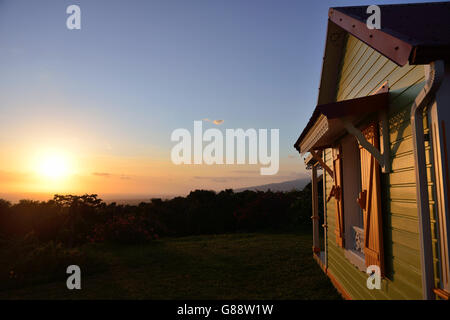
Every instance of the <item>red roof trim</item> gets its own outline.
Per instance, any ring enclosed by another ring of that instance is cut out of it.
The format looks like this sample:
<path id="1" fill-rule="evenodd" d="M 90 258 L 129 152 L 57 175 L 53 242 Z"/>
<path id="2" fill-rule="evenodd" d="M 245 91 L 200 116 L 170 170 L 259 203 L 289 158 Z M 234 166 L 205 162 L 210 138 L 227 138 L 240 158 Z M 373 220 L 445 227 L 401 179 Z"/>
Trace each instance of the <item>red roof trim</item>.
<path id="1" fill-rule="evenodd" d="M 331 8 L 329 11 L 329 19 L 336 24 L 351 34 L 388 58 L 400 66 L 407 64 L 413 48 L 412 45 L 380 30 L 373 29 L 375 30 L 368 29 L 366 23 L 338 11 L 337 9 Z"/>

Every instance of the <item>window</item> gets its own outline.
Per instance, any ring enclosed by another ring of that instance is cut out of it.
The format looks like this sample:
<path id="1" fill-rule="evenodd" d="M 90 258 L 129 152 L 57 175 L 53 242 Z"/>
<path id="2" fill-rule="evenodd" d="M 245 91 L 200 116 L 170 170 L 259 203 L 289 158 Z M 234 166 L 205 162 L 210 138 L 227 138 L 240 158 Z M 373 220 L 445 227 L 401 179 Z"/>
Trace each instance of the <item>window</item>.
<path id="1" fill-rule="evenodd" d="M 344 185 L 343 193 L 344 213 L 344 227 L 345 241 L 346 257 L 361 270 L 365 272 L 364 241 L 364 236 L 363 213 L 361 208 L 356 201 L 361 191 L 361 173 L 360 152 L 358 143 L 355 137 L 351 135 L 347 135 L 341 142 L 342 149 Z"/>
<path id="2" fill-rule="evenodd" d="M 371 153 L 358 144 L 354 135 L 346 135 L 337 147 L 333 148 L 333 163 L 334 185 L 328 199 L 335 198 L 336 204 L 336 241 L 338 245 L 345 249 L 345 256 L 363 272 L 369 265 L 378 265 L 384 275 L 383 237 L 381 203 L 380 166 Z M 372 123 L 361 132 L 369 143 L 379 149 L 379 131 L 377 123 Z"/>

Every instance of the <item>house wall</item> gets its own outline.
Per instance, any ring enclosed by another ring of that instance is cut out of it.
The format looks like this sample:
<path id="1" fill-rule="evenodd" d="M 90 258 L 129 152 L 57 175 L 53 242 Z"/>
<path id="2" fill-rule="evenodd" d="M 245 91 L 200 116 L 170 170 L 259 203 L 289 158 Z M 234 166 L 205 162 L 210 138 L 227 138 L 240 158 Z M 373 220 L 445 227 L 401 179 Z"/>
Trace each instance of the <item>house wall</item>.
<path id="1" fill-rule="evenodd" d="M 336 101 L 346 100 L 369 95 L 388 80 L 390 89 L 389 134 L 392 171 L 388 174 L 382 174 L 383 227 L 386 277 L 382 280 L 382 290 L 370 290 L 366 288 L 367 275 L 359 270 L 345 257 L 344 250 L 336 245 L 336 238 L 334 234 L 336 216 L 335 200 L 326 203 L 327 223 L 327 238 L 328 270 L 353 299 L 422 299 L 420 254 L 419 225 L 417 209 L 413 149 L 410 119 L 410 108 L 419 91 L 423 88 L 425 79 L 423 66 L 398 66 L 354 37 L 349 34 L 341 69 Z M 430 149 L 427 145 L 427 168 L 430 176 L 429 185 L 432 192 L 430 153 Z M 325 172 L 325 189 L 328 195 L 333 182 L 331 177 Z M 331 148 L 324 151 L 326 163 L 331 167 L 332 163 Z M 430 206 L 434 209 L 434 197 L 430 191 Z M 433 218 L 431 227 L 435 228 L 435 219 Z M 428 125 L 425 119 L 426 134 L 428 131 Z M 437 267 L 437 255 L 435 261 Z"/>

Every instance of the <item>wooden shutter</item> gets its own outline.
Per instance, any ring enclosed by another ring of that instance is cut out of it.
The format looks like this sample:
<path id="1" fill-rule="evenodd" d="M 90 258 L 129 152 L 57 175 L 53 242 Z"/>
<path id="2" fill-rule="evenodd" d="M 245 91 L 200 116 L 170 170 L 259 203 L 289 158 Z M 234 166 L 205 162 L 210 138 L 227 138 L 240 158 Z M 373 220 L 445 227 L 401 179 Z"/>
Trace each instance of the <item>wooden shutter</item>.
<path id="1" fill-rule="evenodd" d="M 364 220 L 364 232 L 365 236 L 364 241 L 365 246 L 364 250 L 366 266 L 375 265 L 379 266 L 383 275 L 384 273 L 383 238 L 382 225 L 381 195 L 380 180 L 380 166 L 373 156 L 363 147 L 360 146 L 361 174 L 361 179 L 362 191 L 357 201 L 363 210 Z M 378 126 L 374 123 L 366 128 L 363 133 L 368 142 L 379 149 L 379 139 Z"/>
<path id="2" fill-rule="evenodd" d="M 333 172 L 334 178 L 333 195 L 335 199 L 336 203 L 336 226 L 335 230 L 337 246 L 344 247 L 344 228 L 343 205 L 343 187 L 342 164 L 342 153 L 340 145 L 338 148 L 333 148 Z"/>

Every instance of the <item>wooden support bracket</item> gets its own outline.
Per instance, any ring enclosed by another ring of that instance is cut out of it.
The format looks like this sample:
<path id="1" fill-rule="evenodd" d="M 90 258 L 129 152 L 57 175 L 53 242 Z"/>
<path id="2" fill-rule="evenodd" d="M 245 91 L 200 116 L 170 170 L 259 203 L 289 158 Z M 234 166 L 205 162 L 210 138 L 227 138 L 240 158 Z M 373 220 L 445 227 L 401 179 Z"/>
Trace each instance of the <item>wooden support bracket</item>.
<path id="1" fill-rule="evenodd" d="M 323 161 L 321 156 L 316 151 L 312 150 L 310 150 L 310 152 L 314 159 L 319 162 L 319 163 L 322 167 L 324 169 L 329 173 L 334 180 L 334 175 L 332 169 Z"/>
<path id="2" fill-rule="evenodd" d="M 358 141 L 361 146 L 365 149 L 374 157 L 381 167 L 383 173 L 389 172 L 387 167 L 390 159 L 386 159 L 389 155 L 385 150 L 390 147 L 383 141 L 384 150 L 383 154 L 373 145 L 367 141 L 362 132 L 354 126 L 351 122 L 347 120 L 341 119 L 343 125 L 349 134 L 353 135 Z M 383 124 L 383 131 L 386 131 L 387 131 L 386 124 Z M 387 132 L 383 132 L 383 137 L 386 137 L 388 133 Z"/>

